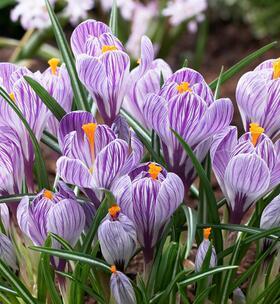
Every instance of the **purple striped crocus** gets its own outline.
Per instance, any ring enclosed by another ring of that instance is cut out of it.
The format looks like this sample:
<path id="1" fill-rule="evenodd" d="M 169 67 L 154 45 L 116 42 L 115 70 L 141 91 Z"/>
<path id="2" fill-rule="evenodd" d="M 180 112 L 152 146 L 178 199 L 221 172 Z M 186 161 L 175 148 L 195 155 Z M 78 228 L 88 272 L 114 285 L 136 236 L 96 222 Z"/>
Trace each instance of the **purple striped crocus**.
<path id="1" fill-rule="evenodd" d="M 58 137 L 63 156 L 58 159 L 57 164 L 57 172 L 65 182 L 78 186 L 84 189 L 85 191 L 95 203 L 97 208 L 99 206 L 98 193 L 93 193 L 92 189 L 97 190 L 105 189 L 110 190 L 111 186 L 116 179 L 138 165 L 142 157 L 143 151 L 143 146 L 137 138 L 134 133 L 130 131 L 122 119 L 118 119 L 112 127 L 114 131 L 106 125 L 97 124 L 95 119 L 91 113 L 80 111 L 68 113 L 61 121 L 59 128 L 59 135 Z"/>
<path id="2" fill-rule="evenodd" d="M 230 223 L 239 224 L 247 210 L 261 197 L 277 185 L 280 181 L 280 171 L 279 142 L 273 144 L 269 137 L 263 133 L 264 129 L 254 122 L 250 127 L 250 132 L 246 133 L 238 139 L 236 127 L 231 126 L 227 128 L 219 134 L 215 136 L 211 150 L 212 167 L 221 188 L 227 200 L 230 214 Z"/>
<path id="3" fill-rule="evenodd" d="M 60 192 L 54 193 L 48 190 L 42 190 L 30 203 L 27 195 L 21 201 L 18 207 L 17 218 L 19 226 L 22 232 L 31 239 L 34 244 L 38 246 L 43 246 L 49 232 L 55 233 L 70 243 L 71 247 L 75 245 L 83 230 L 84 230 L 86 218 L 84 210 L 73 197 L 66 195 L 65 197 L 65 188 Z"/>
<path id="4" fill-rule="evenodd" d="M 18 268 L 16 255 L 14 247 L 10 239 L 4 234 L 0 232 L 0 259 L 2 260 L 10 267 L 14 270 L 17 270 Z"/>
<path id="5" fill-rule="evenodd" d="M 153 46 L 150 40 L 147 36 L 143 36 L 141 40 L 141 56 L 138 60 L 139 66 L 132 70 L 130 74 L 129 85 L 129 89 L 124 101 L 124 107 L 142 126 L 147 127 L 145 119 L 143 116 L 143 110 L 144 102 L 146 97 L 148 93 L 153 93 L 157 94 L 160 90 L 161 72 L 164 80 L 165 80 L 171 76 L 172 72 L 170 67 L 164 60 L 160 59 L 154 59 L 155 55 Z"/>
<path id="6" fill-rule="evenodd" d="M 71 43 L 72 49 L 76 57 L 76 64 L 79 77 L 90 93 L 92 97 L 96 101 L 99 112 L 105 123 L 111 126 L 119 112 L 122 103 L 127 90 L 130 65 L 130 61 L 129 57 L 125 52 L 121 43 L 112 33 L 108 26 L 103 23 L 92 20 L 87 20 L 79 25 L 74 31 L 71 37 Z"/>
<path id="7" fill-rule="evenodd" d="M 154 248 L 160 236 L 165 225 L 183 200 L 184 194 L 184 187 L 180 178 L 175 173 L 168 173 L 160 166 L 154 163 L 147 163 L 141 165 L 133 170 L 128 174 L 122 177 L 115 182 L 112 188 L 112 192 L 115 196 L 116 200 L 122 211 L 135 225 L 139 243 L 143 248 L 144 255 L 146 264 L 152 260 Z"/>
<path id="8" fill-rule="evenodd" d="M 115 265 L 113 265 L 112 267 L 111 265 L 111 269 L 112 275 L 111 273 L 110 283 L 111 295 L 117 304 L 136 304 L 136 298 L 134 290 L 132 285 L 129 279 L 126 275 L 119 271 L 117 269 Z"/>
<path id="9" fill-rule="evenodd" d="M 272 59 L 265 61 L 259 65 L 252 71 L 245 73 L 239 80 L 236 91 L 236 98 L 240 113 L 242 118 L 245 131 L 249 131 L 250 123 L 257 123 L 265 129 L 267 135 L 272 138 L 276 138 L 280 131 L 280 122 L 278 118 L 280 114 L 280 58 L 276 59 Z"/>
<path id="10" fill-rule="evenodd" d="M 136 248 L 137 237 L 135 228 L 133 222 L 125 215 L 121 211 L 120 207 L 118 205 L 114 205 L 108 210 L 108 214 L 105 218 L 100 225 L 98 229 L 98 237 L 101 249 L 102 254 L 108 264 L 112 265 L 114 264 L 118 269 L 123 270 L 127 265 L 130 259 L 134 253 Z"/>
<path id="11" fill-rule="evenodd" d="M 212 136 L 216 134 L 228 126 L 231 121 L 233 114 L 233 107 L 231 101 L 226 98 L 215 100 L 209 87 L 199 73 L 189 68 L 183 68 L 175 73 L 167 80 L 158 94 L 149 94 L 146 99 L 143 109 L 146 124 L 158 134 L 160 138 L 163 152 L 169 170 L 179 175 L 183 181 L 187 192 L 195 177 L 196 173 L 191 161 L 181 145 L 173 133 L 171 129 L 175 130 L 188 144 L 191 147 L 199 161 L 203 160 L 209 150 L 212 140 Z"/>

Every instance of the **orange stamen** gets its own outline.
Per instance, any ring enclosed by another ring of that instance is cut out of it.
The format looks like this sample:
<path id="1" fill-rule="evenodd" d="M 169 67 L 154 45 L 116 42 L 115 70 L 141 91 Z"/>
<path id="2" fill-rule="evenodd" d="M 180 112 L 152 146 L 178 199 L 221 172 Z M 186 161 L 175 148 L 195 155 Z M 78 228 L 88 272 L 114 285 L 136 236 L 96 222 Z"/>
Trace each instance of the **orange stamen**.
<path id="1" fill-rule="evenodd" d="M 43 194 L 43 197 L 46 198 L 50 199 L 51 201 L 53 198 L 53 193 L 51 191 L 47 190 L 45 190 Z"/>
<path id="2" fill-rule="evenodd" d="M 92 154 L 92 159 L 93 161 L 95 157 L 94 148 L 95 136 L 95 132 L 98 124 L 94 123 L 83 124 L 82 128 L 87 137 L 90 146 L 91 156 Z"/>
<path id="3" fill-rule="evenodd" d="M 276 59 L 273 63 L 273 79 L 276 79 L 280 77 L 280 58 Z"/>
<path id="4" fill-rule="evenodd" d="M 260 127 L 258 123 L 251 123 L 250 126 L 251 140 L 253 145 L 256 146 L 258 139 L 263 132 L 264 132 L 264 129 L 261 127 Z"/>
<path id="5" fill-rule="evenodd" d="M 51 58 L 48 62 L 49 65 L 51 69 L 52 74 L 55 75 L 57 72 L 57 66 L 59 65 L 60 61 L 58 58 Z"/>
<path id="6" fill-rule="evenodd" d="M 116 46 L 114 45 L 103 45 L 102 48 L 102 53 L 106 53 L 105 52 L 118 50 Z"/>
<path id="7" fill-rule="evenodd" d="M 118 216 L 121 210 L 121 208 L 116 204 L 114 205 L 110 208 L 109 207 L 108 211 L 110 215 L 113 219 L 117 219 Z"/>
<path id="8" fill-rule="evenodd" d="M 159 166 L 153 163 L 149 164 L 149 169 L 148 173 L 149 173 L 151 178 L 154 180 L 156 180 L 157 179 L 159 174 L 162 170 L 163 169 Z"/>
<path id="9" fill-rule="evenodd" d="M 178 85 L 176 86 L 178 87 L 176 87 L 179 93 L 181 94 L 185 92 L 192 92 L 192 91 L 190 87 L 188 82 L 182 82 Z"/>
<path id="10" fill-rule="evenodd" d="M 9 95 L 9 96 L 14 103 L 15 101 L 15 95 L 12 91 Z"/>
<path id="11" fill-rule="evenodd" d="M 203 229 L 203 231 L 204 239 L 207 239 L 208 240 L 211 233 L 211 228 L 207 228 Z"/>
<path id="12" fill-rule="evenodd" d="M 117 271 L 115 264 L 114 266 L 113 264 L 110 268 L 110 269 L 112 273 L 116 273 Z"/>

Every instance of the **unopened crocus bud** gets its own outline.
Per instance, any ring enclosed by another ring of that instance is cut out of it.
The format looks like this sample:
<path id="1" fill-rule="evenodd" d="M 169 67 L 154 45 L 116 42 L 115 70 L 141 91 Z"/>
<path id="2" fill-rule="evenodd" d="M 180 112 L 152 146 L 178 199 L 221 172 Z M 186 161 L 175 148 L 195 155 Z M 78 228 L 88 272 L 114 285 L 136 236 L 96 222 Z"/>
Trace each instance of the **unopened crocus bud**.
<path id="1" fill-rule="evenodd" d="M 134 304 L 136 303 L 136 299 L 134 290 L 132 285 L 127 276 L 121 272 L 117 270 L 115 265 L 114 264 L 111 268 L 112 276 L 111 274 L 110 284 L 111 294 L 117 304 Z"/>
<path id="2" fill-rule="evenodd" d="M 121 213 L 121 209 L 117 204 L 108 209 L 108 214 L 103 221 L 100 226 L 98 230 L 98 236 L 102 253 L 107 263 L 116 265 L 120 269 L 126 267 L 130 259 L 135 251 L 137 237 L 135 228 L 133 222 L 125 215 Z"/>
<path id="3" fill-rule="evenodd" d="M 203 230 L 204 235 L 204 239 L 201 243 L 198 248 L 196 257 L 195 262 L 195 271 L 198 272 L 201 270 L 202 266 L 210 246 L 212 246 L 211 258 L 210 259 L 209 268 L 212 268 L 216 266 L 217 264 L 217 259 L 216 252 L 214 247 L 211 243 L 209 239 L 209 236 L 211 232 L 211 228 L 207 228 Z"/>
<path id="4" fill-rule="evenodd" d="M 10 240 L 5 234 L 1 233 L 0 234 L 0 259 L 1 259 L 9 266 L 15 270 L 17 270 L 18 269 L 16 260 L 16 256 L 12 242 Z"/>
<path id="5" fill-rule="evenodd" d="M 276 197 L 267 205 L 262 214 L 260 222 L 260 228 L 265 229 L 271 229 L 280 226 L 280 195 Z M 266 237 L 263 241 L 262 245 L 262 249 L 265 250 L 271 245 L 271 240 L 267 238 Z"/>

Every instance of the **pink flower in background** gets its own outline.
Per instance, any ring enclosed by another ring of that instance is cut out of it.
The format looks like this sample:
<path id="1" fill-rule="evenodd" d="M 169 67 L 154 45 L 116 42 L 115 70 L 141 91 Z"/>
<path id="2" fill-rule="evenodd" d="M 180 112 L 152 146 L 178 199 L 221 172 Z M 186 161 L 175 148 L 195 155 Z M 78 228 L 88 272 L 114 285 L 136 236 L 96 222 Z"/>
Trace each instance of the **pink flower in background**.
<path id="1" fill-rule="evenodd" d="M 66 8 L 64 10 L 64 15 L 69 18 L 70 24 L 74 25 L 78 24 L 81 20 L 85 20 L 88 16 L 88 11 L 89 11 L 93 8 L 94 4 L 94 0 L 68 0 Z"/>
<path id="2" fill-rule="evenodd" d="M 116 2 L 121 14 L 123 18 L 127 20 L 131 20 L 132 18 L 132 16 L 136 6 L 137 6 L 135 1 L 131 0 L 117 0 Z M 110 11 L 112 7 L 113 3 L 113 0 L 100 0 L 101 5 L 104 11 Z"/>

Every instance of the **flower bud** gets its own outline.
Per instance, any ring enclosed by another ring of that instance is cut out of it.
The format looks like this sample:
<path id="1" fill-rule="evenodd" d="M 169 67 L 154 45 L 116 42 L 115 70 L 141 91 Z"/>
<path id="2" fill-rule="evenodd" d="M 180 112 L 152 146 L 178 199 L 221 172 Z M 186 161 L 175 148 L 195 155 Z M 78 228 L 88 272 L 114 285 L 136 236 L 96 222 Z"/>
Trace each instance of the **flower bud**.
<path id="1" fill-rule="evenodd" d="M 116 265 L 120 269 L 126 267 L 130 259 L 135 251 L 137 237 L 135 228 L 133 222 L 126 216 L 120 212 L 120 207 L 117 205 L 113 205 L 109 210 L 109 212 L 101 224 L 98 230 L 98 236 L 102 253 L 107 263 Z"/>

